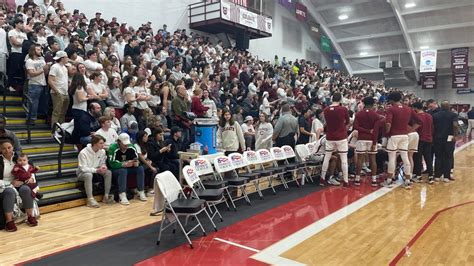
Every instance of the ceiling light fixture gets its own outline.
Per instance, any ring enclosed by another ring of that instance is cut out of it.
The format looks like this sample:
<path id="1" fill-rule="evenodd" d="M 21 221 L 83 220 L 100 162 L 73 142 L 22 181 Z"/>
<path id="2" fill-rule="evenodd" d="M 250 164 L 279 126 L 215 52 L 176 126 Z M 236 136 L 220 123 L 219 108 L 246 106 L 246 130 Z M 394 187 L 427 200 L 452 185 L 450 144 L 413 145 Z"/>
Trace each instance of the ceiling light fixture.
<path id="1" fill-rule="evenodd" d="M 348 15 L 344 14 L 342 16 L 341 14 L 338 18 L 339 20 L 343 20 L 348 19 Z"/>
<path id="2" fill-rule="evenodd" d="M 360 56 L 365 56 L 369 54 L 366 52 L 360 52 Z"/>
<path id="3" fill-rule="evenodd" d="M 430 49 L 429 48 L 429 46 L 420 46 L 420 50 Z"/>
<path id="4" fill-rule="evenodd" d="M 416 7 L 416 4 L 414 3 L 406 3 L 405 6 L 405 8 L 411 8 Z"/>

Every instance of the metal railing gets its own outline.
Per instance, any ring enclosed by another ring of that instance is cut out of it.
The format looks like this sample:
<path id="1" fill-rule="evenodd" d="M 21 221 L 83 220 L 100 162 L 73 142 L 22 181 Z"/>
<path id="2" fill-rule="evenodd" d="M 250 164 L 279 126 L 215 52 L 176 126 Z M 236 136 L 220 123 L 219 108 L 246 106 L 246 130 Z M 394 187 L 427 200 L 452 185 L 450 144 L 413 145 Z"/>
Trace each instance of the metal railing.
<path id="1" fill-rule="evenodd" d="M 29 115 L 30 111 L 28 106 L 29 106 L 32 100 L 31 100 L 30 96 L 26 93 L 23 94 L 22 106 L 25 111 L 26 116 L 26 120 L 27 138 L 27 143 L 30 144 L 31 142 L 31 125 L 29 120 Z"/>
<path id="2" fill-rule="evenodd" d="M 60 178 L 62 177 L 62 155 L 64 147 L 66 136 L 64 129 L 61 127 L 59 123 L 55 123 L 53 126 L 52 131 L 52 135 L 55 141 L 59 144 L 58 161 L 58 168 L 57 177 Z"/>

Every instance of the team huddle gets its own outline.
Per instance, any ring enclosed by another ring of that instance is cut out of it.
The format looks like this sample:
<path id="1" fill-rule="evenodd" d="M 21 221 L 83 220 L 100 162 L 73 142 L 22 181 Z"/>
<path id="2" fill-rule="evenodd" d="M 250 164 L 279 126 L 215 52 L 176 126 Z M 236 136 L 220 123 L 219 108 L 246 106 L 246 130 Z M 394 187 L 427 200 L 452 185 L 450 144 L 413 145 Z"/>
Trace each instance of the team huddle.
<path id="1" fill-rule="evenodd" d="M 374 187 L 379 185 L 377 173 L 387 172 L 381 186 L 392 187 L 399 174 L 403 176 L 403 186 L 407 189 L 411 188 L 413 182 L 422 182 L 423 162 L 425 162 L 428 178 L 427 182 L 432 184 L 436 181 L 448 182 L 454 180 L 451 171 L 453 167 L 453 155 L 458 129 L 457 116 L 449 110 L 449 103 L 443 102 L 440 108 L 434 108 L 425 113 L 422 102 L 414 102 L 409 106 L 402 102 L 402 94 L 398 92 L 391 92 L 388 96 L 386 105 L 377 108 L 373 97 L 367 97 L 363 99 L 363 108 L 356 113 L 352 125 L 352 132 L 348 135 L 348 130 L 351 126 L 349 112 L 341 103 L 342 97 L 340 93 L 334 93 L 332 97 L 332 104 L 324 109 L 324 117 L 326 121 L 326 139 L 324 144 L 320 142 L 325 147 L 321 176 L 321 184 L 340 185 L 349 186 L 349 158 L 355 166 L 355 171 L 352 171 L 354 179 L 354 185 L 359 186 L 361 182 L 361 176 L 363 165 L 370 164 L 370 169 L 366 166 L 364 170 L 365 174 L 371 174 L 371 183 Z M 327 178 L 328 172 L 335 172 L 330 166 L 332 159 L 339 163 L 335 163 L 342 173 L 342 180 L 331 175 Z M 435 163 L 435 170 L 433 173 L 433 156 L 432 147 L 434 147 Z M 384 164 L 388 161 L 386 169 L 380 164 Z M 401 162 L 396 159 L 400 154 Z"/>

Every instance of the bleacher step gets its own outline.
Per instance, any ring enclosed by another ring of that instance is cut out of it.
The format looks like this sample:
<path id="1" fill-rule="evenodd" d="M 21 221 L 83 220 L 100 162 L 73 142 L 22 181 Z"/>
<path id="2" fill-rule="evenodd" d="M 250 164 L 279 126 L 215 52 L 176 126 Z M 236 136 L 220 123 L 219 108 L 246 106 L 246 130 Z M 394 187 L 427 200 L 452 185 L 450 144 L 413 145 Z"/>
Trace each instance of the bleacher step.
<path id="1" fill-rule="evenodd" d="M 38 205 L 41 206 L 62 202 L 64 202 L 72 200 L 80 199 L 84 197 L 84 193 L 80 190 L 76 188 L 71 188 L 73 189 L 68 189 L 64 190 L 51 192 L 47 193 L 44 193 L 43 197 L 40 201 L 39 199 Z"/>
<path id="2" fill-rule="evenodd" d="M 42 153 L 32 154 L 28 154 L 28 155 L 30 159 L 34 159 L 35 162 L 39 162 L 40 160 L 47 159 L 57 159 L 58 157 L 58 151 L 54 151 L 56 152 Z M 72 151 L 64 151 L 62 154 L 62 158 L 73 158 L 73 157 L 77 158 L 78 154 L 75 150 L 70 150 Z"/>
<path id="3" fill-rule="evenodd" d="M 27 119 L 24 117 L 8 117 L 7 120 L 7 124 L 8 126 L 15 125 L 26 125 Z M 37 119 L 34 126 L 30 126 L 33 128 L 34 128 L 38 125 L 46 124 L 46 120 L 44 119 Z"/>
<path id="4" fill-rule="evenodd" d="M 57 170 L 52 170 L 54 171 L 45 171 L 37 173 L 36 176 L 37 180 L 40 181 L 57 178 Z M 61 170 L 62 177 L 72 177 L 76 175 L 76 168 L 70 168 L 66 169 L 62 169 L 62 172 Z"/>
<path id="5" fill-rule="evenodd" d="M 40 168 L 40 172 L 55 171 L 59 170 L 58 169 L 58 161 L 59 160 L 56 159 L 52 160 L 45 160 L 39 161 L 39 162 L 35 164 Z M 61 163 L 63 171 L 65 169 L 73 168 L 76 169 L 78 165 L 78 163 L 77 158 L 66 158 L 68 159 L 63 159 Z"/>
<path id="6" fill-rule="evenodd" d="M 49 144 L 28 144 L 23 146 L 22 148 L 24 153 L 29 154 L 39 154 L 59 152 L 59 145 L 56 143 L 53 143 Z M 69 144 L 65 144 L 63 151 L 75 151 L 74 146 Z"/>
<path id="7" fill-rule="evenodd" d="M 70 177 L 68 178 L 60 178 L 42 181 L 39 184 L 41 193 L 50 193 L 59 191 L 72 189 L 77 188 L 78 188 L 78 186 L 82 185 L 82 181 L 80 183 L 77 177 Z"/>

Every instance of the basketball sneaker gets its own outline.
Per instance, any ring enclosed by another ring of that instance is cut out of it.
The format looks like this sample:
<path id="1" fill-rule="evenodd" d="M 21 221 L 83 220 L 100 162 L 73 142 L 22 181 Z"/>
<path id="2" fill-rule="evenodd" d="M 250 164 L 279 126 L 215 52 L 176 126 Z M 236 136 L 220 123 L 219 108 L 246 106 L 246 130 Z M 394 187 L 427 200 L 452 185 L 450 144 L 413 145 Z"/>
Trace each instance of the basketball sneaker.
<path id="1" fill-rule="evenodd" d="M 384 181 L 381 185 L 384 187 L 391 188 L 393 187 L 393 183 L 392 179 L 388 179 Z"/>
<path id="2" fill-rule="evenodd" d="M 435 181 L 433 176 L 429 176 L 428 178 L 428 182 L 429 184 L 433 184 Z"/>
<path id="3" fill-rule="evenodd" d="M 334 186 L 338 186 L 340 185 L 340 181 L 339 183 L 335 178 L 331 178 L 326 182 L 329 184 Z"/>
<path id="4" fill-rule="evenodd" d="M 404 183 L 404 185 L 403 185 L 405 189 L 411 189 L 412 182 L 411 184 L 410 180 L 405 180 Z"/>
<path id="5" fill-rule="evenodd" d="M 361 184 L 360 180 L 360 176 L 356 176 L 354 181 L 354 185 L 356 186 L 360 186 L 360 182 Z"/>
<path id="6" fill-rule="evenodd" d="M 419 183 L 422 182 L 421 176 L 413 176 L 411 180 L 415 183 Z"/>

